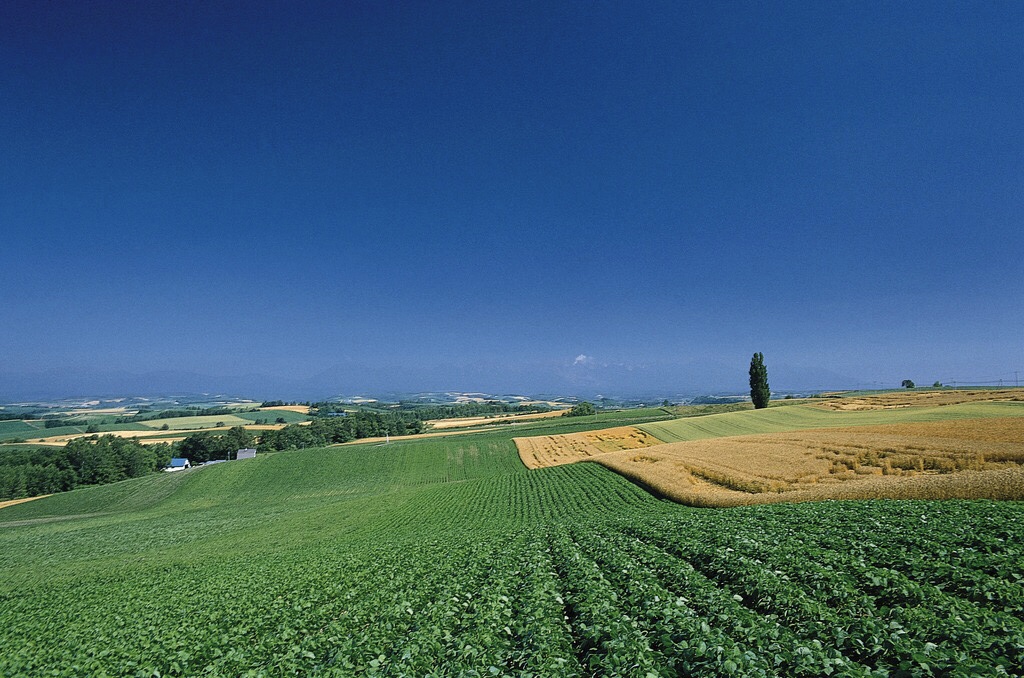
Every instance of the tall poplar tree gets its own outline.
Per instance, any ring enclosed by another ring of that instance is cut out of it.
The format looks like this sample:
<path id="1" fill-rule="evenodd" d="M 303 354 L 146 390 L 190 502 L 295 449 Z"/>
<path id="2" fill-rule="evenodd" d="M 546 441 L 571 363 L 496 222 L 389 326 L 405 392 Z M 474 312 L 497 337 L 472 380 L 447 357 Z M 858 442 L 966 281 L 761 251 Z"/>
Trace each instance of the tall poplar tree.
<path id="1" fill-rule="evenodd" d="M 770 390 L 767 377 L 767 370 L 763 361 L 763 354 L 759 352 L 753 354 L 749 370 L 749 380 L 751 391 L 751 398 L 754 405 L 755 409 L 767 408 L 770 398 Z"/>

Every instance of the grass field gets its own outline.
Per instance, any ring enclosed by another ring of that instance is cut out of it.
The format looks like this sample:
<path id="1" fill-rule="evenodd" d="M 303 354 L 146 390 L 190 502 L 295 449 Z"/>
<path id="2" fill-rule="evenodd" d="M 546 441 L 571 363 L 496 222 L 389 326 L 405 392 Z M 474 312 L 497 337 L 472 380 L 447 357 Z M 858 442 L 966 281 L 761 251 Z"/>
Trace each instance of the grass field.
<path id="1" fill-rule="evenodd" d="M 6 678 L 37 676 L 666 676 L 916 676 L 1021 675 L 1024 664 L 1024 504 L 1008 502 L 867 502 L 782 505 L 703 511 L 661 501 L 596 463 L 526 470 L 511 439 L 521 428 L 405 442 L 298 451 L 78 490 L 0 509 L 0 674 Z M 538 422 L 529 426 L 533 435 L 571 434 L 589 426 L 626 426 L 666 415 L 648 412 Z"/>

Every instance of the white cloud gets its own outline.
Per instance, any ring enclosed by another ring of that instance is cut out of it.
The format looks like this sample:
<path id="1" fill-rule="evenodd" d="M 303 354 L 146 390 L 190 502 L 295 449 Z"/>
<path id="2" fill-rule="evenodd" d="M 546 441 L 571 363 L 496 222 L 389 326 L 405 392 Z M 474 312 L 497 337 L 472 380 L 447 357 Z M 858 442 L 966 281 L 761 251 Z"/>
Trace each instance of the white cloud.
<path id="1" fill-rule="evenodd" d="M 584 354 L 579 354 L 575 359 L 573 363 L 574 365 L 578 365 L 587 364 L 593 361 L 593 358 Z"/>

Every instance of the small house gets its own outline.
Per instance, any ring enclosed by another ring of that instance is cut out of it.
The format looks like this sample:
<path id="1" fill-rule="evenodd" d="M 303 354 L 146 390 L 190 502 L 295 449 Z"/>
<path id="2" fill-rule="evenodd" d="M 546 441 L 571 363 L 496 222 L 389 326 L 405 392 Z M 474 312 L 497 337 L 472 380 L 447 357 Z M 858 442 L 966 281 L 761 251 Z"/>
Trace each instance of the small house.
<path id="1" fill-rule="evenodd" d="M 256 449 L 250 448 L 246 448 L 244 449 L 238 449 L 236 453 L 236 460 L 246 459 L 250 459 L 256 457 Z"/>
<path id="2" fill-rule="evenodd" d="M 180 471 L 191 468 L 190 461 L 186 458 L 172 458 L 169 465 L 164 470 L 169 472 Z"/>

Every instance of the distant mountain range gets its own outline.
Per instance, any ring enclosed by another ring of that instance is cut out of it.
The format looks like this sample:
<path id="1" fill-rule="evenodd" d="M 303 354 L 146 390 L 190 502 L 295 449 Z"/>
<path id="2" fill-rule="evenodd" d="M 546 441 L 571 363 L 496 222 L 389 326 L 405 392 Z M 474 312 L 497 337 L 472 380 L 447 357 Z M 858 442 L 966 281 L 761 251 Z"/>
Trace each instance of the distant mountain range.
<path id="1" fill-rule="evenodd" d="M 743 394 L 748 389 L 746 367 L 709 362 L 646 364 L 603 363 L 580 356 L 573 364 L 503 364 L 473 363 L 444 367 L 369 367 L 353 364 L 335 365 L 304 378 L 269 374 L 215 375 L 173 370 L 141 372 L 73 369 L 52 369 L 35 372 L 0 371 L 0 399 L 7 401 L 87 397 L 160 396 L 176 393 L 200 394 L 225 393 L 255 399 L 320 400 L 344 394 L 369 394 L 464 393 L 470 390 L 491 394 L 557 394 L 561 397 L 629 399 L 676 399 L 704 394 Z M 769 381 L 776 392 L 801 392 L 874 386 L 824 369 L 769 365 Z"/>

